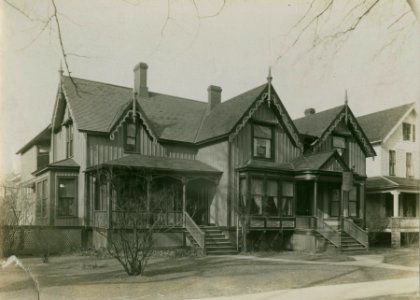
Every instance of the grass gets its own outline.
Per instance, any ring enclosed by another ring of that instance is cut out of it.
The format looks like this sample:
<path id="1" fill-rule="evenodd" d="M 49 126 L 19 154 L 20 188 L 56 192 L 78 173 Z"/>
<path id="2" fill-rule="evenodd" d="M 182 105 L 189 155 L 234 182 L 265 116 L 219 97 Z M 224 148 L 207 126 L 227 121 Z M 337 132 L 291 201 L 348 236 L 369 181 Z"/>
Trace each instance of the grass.
<path id="1" fill-rule="evenodd" d="M 38 279 L 41 287 L 42 295 L 41 299 L 72 299 L 77 298 L 100 299 L 150 299 L 181 299 L 236 295 L 321 285 L 326 285 L 357 282 L 405 277 L 414 275 L 414 273 L 405 271 L 344 265 L 318 265 L 290 262 L 259 261 L 253 260 L 218 256 L 169 258 L 168 257 L 152 258 L 144 276 L 138 277 L 128 277 L 116 260 L 109 258 L 95 258 L 88 256 L 71 255 L 51 257 L 49 264 L 42 264 L 39 258 L 23 258 L 23 263 L 29 266 Z M 33 284 L 25 273 L 18 269 L 0 270 L 0 292 L 7 293 L 8 297 L 33 288 Z M 336 262 L 353 260 L 340 255 L 318 255 L 286 252 L 284 253 L 259 253 L 259 256 L 309 261 L 332 261 Z M 397 262 L 398 255 L 390 253 L 386 257 Z"/>

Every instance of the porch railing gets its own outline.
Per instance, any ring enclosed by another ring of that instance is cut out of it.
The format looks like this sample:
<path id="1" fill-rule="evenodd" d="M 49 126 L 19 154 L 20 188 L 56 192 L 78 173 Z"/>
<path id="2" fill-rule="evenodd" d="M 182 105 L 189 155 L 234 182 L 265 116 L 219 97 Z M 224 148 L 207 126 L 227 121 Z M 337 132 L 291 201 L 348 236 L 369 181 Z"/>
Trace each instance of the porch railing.
<path id="1" fill-rule="evenodd" d="M 205 250 L 205 232 L 199 228 L 199 227 L 190 216 L 187 212 L 184 212 L 184 227 L 197 243 L 200 247 L 201 249 Z"/>
<path id="2" fill-rule="evenodd" d="M 317 220 L 315 217 L 311 216 L 296 216 L 296 229 L 316 229 L 317 224 Z"/>
<path id="3" fill-rule="evenodd" d="M 317 211 L 317 216 L 316 220 L 317 222 L 316 229 L 317 227 L 317 232 L 332 243 L 335 247 L 340 248 L 341 246 L 341 233 L 329 225 L 324 221 L 323 213 L 319 208 Z"/>
<path id="4" fill-rule="evenodd" d="M 350 218 L 345 218 L 344 217 L 343 222 L 342 230 L 345 232 L 361 244 L 366 247 L 368 247 L 368 233 L 364 230 L 355 224 L 354 223 Z"/>
<path id="5" fill-rule="evenodd" d="M 183 227 L 183 213 L 179 211 L 167 212 L 140 212 L 120 211 L 112 211 L 111 220 L 111 224 L 109 224 L 109 217 L 108 212 L 104 211 L 98 211 L 94 212 L 94 226 L 101 228 L 110 228 L 111 226 L 115 228 L 139 228 L 162 227 Z"/>
<path id="6" fill-rule="evenodd" d="M 390 220 L 390 226 L 392 230 L 392 228 L 407 229 L 419 229 L 419 219 L 415 217 L 391 217 Z"/>

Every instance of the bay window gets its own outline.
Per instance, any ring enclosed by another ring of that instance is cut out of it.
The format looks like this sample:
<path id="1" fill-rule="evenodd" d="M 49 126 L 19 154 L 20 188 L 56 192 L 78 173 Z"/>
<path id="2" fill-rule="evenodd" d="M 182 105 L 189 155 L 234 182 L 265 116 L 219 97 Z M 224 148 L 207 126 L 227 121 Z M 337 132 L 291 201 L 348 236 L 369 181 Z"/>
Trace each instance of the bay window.
<path id="1" fill-rule="evenodd" d="M 291 182 L 282 182 L 282 201 L 281 212 L 282 216 L 293 216 L 293 209 L 294 189 L 294 184 Z"/>

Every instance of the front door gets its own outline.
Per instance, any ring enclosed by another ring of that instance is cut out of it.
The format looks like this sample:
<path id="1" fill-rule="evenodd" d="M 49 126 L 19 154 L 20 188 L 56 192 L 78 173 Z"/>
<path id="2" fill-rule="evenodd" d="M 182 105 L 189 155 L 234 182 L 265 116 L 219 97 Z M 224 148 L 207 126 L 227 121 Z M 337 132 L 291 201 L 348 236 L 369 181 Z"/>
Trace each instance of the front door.
<path id="1" fill-rule="evenodd" d="M 187 185 L 187 193 L 186 211 L 192 218 L 197 225 L 208 225 L 209 221 L 209 198 L 211 190 L 208 183 L 200 180 L 195 181 L 191 182 Z"/>
<path id="2" fill-rule="evenodd" d="M 312 213 L 313 194 L 314 190 L 313 183 L 312 181 L 300 181 L 302 182 L 297 182 L 297 188 L 296 186 L 297 191 L 296 210 L 296 215 L 305 216 L 310 216 Z"/>

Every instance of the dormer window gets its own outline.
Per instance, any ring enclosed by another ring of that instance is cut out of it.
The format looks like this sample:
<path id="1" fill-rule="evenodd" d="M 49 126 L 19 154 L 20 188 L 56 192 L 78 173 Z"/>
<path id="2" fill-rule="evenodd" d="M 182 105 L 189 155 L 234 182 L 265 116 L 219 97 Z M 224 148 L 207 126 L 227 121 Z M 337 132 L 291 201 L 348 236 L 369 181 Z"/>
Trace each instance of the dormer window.
<path id="1" fill-rule="evenodd" d="M 343 156 L 345 154 L 346 146 L 346 140 L 344 137 L 338 136 L 333 136 L 333 148 L 337 150 L 338 154 L 339 152 L 340 156 Z"/>
<path id="2" fill-rule="evenodd" d="M 273 130 L 272 126 L 265 125 L 259 124 L 253 124 L 253 157 L 258 158 L 269 159 L 273 159 Z"/>
<path id="3" fill-rule="evenodd" d="M 65 125 L 66 127 L 66 157 L 69 158 L 73 156 L 73 125 L 71 121 L 70 121 Z"/>
<path id="4" fill-rule="evenodd" d="M 125 150 L 128 151 L 136 151 L 136 142 L 137 128 L 136 123 L 132 122 L 128 122 L 130 123 L 126 123 L 125 130 Z"/>

